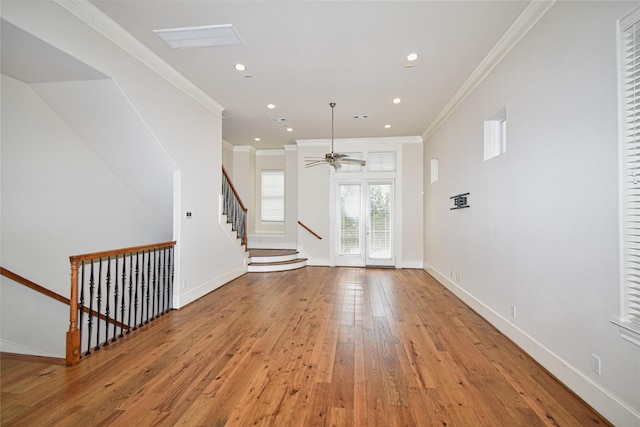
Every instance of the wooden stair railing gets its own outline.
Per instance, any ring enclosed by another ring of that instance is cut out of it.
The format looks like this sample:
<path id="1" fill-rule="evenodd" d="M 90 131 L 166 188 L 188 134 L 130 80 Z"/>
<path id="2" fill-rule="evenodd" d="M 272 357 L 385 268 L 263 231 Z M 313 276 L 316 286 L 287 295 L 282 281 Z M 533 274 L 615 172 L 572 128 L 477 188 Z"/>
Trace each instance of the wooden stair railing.
<path id="1" fill-rule="evenodd" d="M 70 314 L 70 323 L 66 338 L 66 365 L 70 366 L 78 363 L 81 359 L 122 338 L 168 312 L 172 309 L 175 241 L 167 242 L 78 255 L 70 257 L 71 273 Z"/>
<path id="2" fill-rule="evenodd" d="M 70 299 L 33 282 L 5 268 L 0 267 L 0 274 L 12 280 L 41 294 L 67 305 L 70 305 Z M 100 317 L 101 320 L 116 324 L 119 327 L 123 326 L 121 323 L 114 320 L 106 318 L 103 314 L 91 311 L 86 306 L 83 309 L 85 313 Z"/>
<path id="3" fill-rule="evenodd" d="M 0 267 L 0 274 L 3 276 L 8 278 L 41 294 L 68 305 L 71 301 L 69 299 L 55 292 L 41 286 L 3 267 Z"/>
<path id="4" fill-rule="evenodd" d="M 298 221 L 298 224 L 301 226 L 311 234 L 317 238 L 317 239 L 322 240 L 322 237 L 316 233 L 306 225 L 304 224 L 300 221 Z"/>
<path id="5" fill-rule="evenodd" d="M 247 248 L 247 209 L 243 203 L 228 174 L 225 168 L 222 166 L 223 178 L 222 186 L 223 202 L 223 212 L 227 217 L 227 221 L 232 224 L 232 230 L 237 232 L 237 237 L 241 240 L 241 244 Z"/>

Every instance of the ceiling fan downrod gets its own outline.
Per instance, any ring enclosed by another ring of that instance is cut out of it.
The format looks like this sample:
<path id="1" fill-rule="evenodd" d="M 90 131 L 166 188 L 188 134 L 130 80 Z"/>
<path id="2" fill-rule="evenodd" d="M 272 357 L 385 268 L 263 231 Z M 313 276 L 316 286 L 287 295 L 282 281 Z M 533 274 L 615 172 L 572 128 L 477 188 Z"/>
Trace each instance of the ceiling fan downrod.
<path id="1" fill-rule="evenodd" d="M 337 104 L 334 102 L 330 102 L 331 112 L 331 151 L 332 155 L 334 151 L 334 108 Z"/>

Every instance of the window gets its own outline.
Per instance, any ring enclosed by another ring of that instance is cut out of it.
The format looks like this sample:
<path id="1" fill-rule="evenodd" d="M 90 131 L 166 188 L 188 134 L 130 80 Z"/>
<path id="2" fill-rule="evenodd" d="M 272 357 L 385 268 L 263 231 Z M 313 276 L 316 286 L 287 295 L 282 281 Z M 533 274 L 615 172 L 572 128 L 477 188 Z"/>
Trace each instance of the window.
<path id="1" fill-rule="evenodd" d="M 369 154 L 367 163 L 369 171 L 374 172 L 392 172 L 396 170 L 396 152 L 373 152 Z"/>
<path id="2" fill-rule="evenodd" d="M 284 171 L 280 170 L 271 171 L 263 170 L 261 176 L 261 220 L 267 222 L 284 222 Z"/>
<path id="3" fill-rule="evenodd" d="M 505 153 L 506 151 L 506 126 L 507 122 L 506 117 L 506 109 L 503 109 L 490 119 L 484 122 L 484 159 L 485 161 Z"/>
<path id="4" fill-rule="evenodd" d="M 640 331 L 640 142 L 640 8 L 620 22 L 620 40 L 621 100 L 621 124 L 622 128 L 620 145 L 621 155 L 620 180 L 622 193 L 621 204 L 622 218 L 621 222 L 622 278 L 622 321 L 632 324 L 635 331 Z"/>
<path id="5" fill-rule="evenodd" d="M 340 184 L 339 189 L 340 226 L 339 255 L 360 255 L 360 239 L 361 195 L 361 188 L 360 184 Z"/>
<path id="6" fill-rule="evenodd" d="M 430 159 L 430 183 L 434 183 L 438 181 L 439 179 L 439 161 L 437 158 L 434 158 Z"/>

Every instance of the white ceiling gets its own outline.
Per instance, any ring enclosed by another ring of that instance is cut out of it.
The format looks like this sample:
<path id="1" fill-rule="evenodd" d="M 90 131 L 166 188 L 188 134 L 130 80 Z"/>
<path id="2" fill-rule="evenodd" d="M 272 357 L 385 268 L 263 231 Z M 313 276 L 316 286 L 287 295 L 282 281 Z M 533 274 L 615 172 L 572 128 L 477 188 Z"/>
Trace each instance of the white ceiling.
<path id="1" fill-rule="evenodd" d="M 422 135 L 443 108 L 528 5 L 529 1 L 294 1 L 134 0 L 90 0 L 94 5 L 225 108 L 223 124 L 223 139 L 235 145 L 251 145 L 257 148 L 277 148 L 296 140 L 329 138 L 331 133 L 331 101 L 335 102 L 335 138 L 348 138 Z M 244 45 L 180 50 L 170 49 L 153 30 L 180 27 L 190 27 L 231 23 L 244 41 Z M 409 68 L 405 56 L 413 51 L 421 56 Z M 240 73 L 233 68 L 236 63 L 245 63 L 247 70 Z M 399 105 L 391 103 L 395 97 L 403 99 Z M 353 115 L 367 115 L 368 119 L 354 119 Z M 275 110 L 266 109 L 269 103 L 276 104 Z M 3 73 L 6 54 L 3 42 Z M 286 123 L 272 121 L 285 118 Z"/>

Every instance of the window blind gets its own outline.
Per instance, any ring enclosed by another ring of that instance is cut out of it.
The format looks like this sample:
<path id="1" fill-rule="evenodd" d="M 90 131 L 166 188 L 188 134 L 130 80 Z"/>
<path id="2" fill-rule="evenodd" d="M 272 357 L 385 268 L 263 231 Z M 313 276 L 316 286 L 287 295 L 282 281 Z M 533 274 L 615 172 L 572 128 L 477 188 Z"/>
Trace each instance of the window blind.
<path id="1" fill-rule="evenodd" d="M 262 171 L 261 178 L 262 178 L 261 193 L 261 217 L 262 221 L 273 221 L 280 222 L 284 221 L 284 195 L 285 191 L 284 184 L 284 171 L 279 170 L 277 171 Z"/>
<path id="2" fill-rule="evenodd" d="M 396 170 L 396 152 L 373 152 L 369 153 L 368 164 L 369 171 L 376 172 L 391 172 Z"/>
<path id="3" fill-rule="evenodd" d="M 640 325 L 640 20 L 637 13 L 629 22 L 621 21 L 622 66 L 623 116 L 622 163 L 621 171 L 622 175 L 622 233 L 623 269 L 622 274 L 624 299 L 623 315 L 625 320 Z"/>

